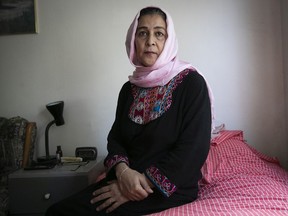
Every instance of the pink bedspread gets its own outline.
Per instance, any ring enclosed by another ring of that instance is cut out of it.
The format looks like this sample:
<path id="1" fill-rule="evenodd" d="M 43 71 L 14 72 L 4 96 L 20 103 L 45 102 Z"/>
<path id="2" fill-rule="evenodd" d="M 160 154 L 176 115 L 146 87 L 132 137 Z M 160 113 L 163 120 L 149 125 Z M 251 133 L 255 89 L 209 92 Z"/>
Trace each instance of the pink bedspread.
<path id="1" fill-rule="evenodd" d="M 265 215 L 269 216 L 278 215 L 288 215 L 288 172 L 280 167 L 277 160 L 269 157 L 258 152 L 243 141 L 243 135 L 242 131 L 223 131 L 220 135 L 212 140 L 212 145 L 206 162 L 202 169 L 203 177 L 198 199 L 192 203 L 175 208 L 169 209 L 159 213 L 151 214 L 151 216 L 190 216 L 195 215 L 216 216 L 235 215 L 239 216 L 254 215 L 252 216 Z"/>

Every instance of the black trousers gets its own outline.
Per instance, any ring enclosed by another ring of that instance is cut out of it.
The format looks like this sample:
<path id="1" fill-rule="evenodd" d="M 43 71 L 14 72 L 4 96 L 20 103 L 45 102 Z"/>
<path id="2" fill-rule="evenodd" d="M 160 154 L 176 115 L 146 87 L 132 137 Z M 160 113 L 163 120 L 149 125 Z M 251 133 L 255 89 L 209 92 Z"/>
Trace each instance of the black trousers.
<path id="1" fill-rule="evenodd" d="M 105 210 L 98 212 L 96 211 L 96 207 L 102 203 L 91 204 L 90 201 L 93 197 L 92 193 L 97 189 L 107 184 L 107 180 L 105 179 L 97 183 L 89 186 L 83 190 L 55 204 L 49 207 L 45 215 L 48 216 L 100 216 L 108 215 L 111 216 L 134 216 L 145 215 L 161 211 L 170 208 L 175 207 L 187 203 L 187 201 L 182 203 L 169 198 L 166 198 L 156 190 L 145 199 L 141 201 L 130 201 L 123 204 L 116 209 L 112 212 L 107 214 Z"/>

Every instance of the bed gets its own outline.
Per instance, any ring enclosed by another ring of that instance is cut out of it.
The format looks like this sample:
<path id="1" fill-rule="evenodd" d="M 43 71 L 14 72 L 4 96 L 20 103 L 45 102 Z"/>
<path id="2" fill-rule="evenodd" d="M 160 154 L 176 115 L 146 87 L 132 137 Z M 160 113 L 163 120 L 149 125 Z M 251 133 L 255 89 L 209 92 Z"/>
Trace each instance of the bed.
<path id="1" fill-rule="evenodd" d="M 257 215 L 265 215 L 270 216 L 277 215 L 288 215 L 288 172 L 281 168 L 277 160 L 260 153 L 253 148 L 244 141 L 242 131 L 222 130 L 219 135 L 211 140 L 211 148 L 207 159 L 202 169 L 203 178 L 200 182 L 199 198 L 192 203 L 149 215 L 151 216 L 190 216 L 194 215 L 215 216 L 238 215 L 236 216 Z"/>

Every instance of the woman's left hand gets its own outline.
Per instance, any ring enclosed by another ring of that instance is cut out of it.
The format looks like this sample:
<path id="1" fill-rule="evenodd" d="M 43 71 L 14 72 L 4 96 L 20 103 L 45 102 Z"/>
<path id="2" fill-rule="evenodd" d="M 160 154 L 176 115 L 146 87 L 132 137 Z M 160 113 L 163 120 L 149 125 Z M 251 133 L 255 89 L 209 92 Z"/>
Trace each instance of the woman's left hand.
<path id="1" fill-rule="evenodd" d="M 93 196 L 95 196 L 90 202 L 93 204 L 97 202 L 105 200 L 105 201 L 95 209 L 98 211 L 100 211 L 106 208 L 107 208 L 106 212 L 108 213 L 111 212 L 117 208 L 121 205 L 128 201 L 129 201 L 121 192 L 118 184 L 116 180 L 108 182 L 108 185 L 101 188 L 93 192 Z"/>

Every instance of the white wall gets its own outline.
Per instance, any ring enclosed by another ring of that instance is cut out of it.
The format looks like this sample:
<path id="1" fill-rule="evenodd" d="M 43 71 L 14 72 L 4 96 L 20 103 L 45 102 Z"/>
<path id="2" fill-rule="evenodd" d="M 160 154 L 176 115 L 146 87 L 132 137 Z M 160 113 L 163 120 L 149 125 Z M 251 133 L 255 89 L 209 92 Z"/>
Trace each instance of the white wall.
<path id="1" fill-rule="evenodd" d="M 219 122 L 224 122 L 228 129 L 242 129 L 249 143 L 261 151 L 270 155 L 279 157 L 283 165 L 288 167 L 288 152 L 285 123 L 285 104 L 282 41 L 281 10 L 281 0 L 211 0 L 207 1 L 189 0 L 170 2 L 163 0 L 136 1 L 130 0 L 86 0 L 82 1 L 72 0 L 38 0 L 39 34 L 31 35 L 1 36 L 0 41 L 0 115 L 8 117 L 19 115 L 38 123 L 38 138 L 37 155 L 44 155 L 44 134 L 45 126 L 53 118 L 45 108 L 45 104 L 57 100 L 65 100 L 64 116 L 67 123 L 61 127 L 52 127 L 50 131 L 51 152 L 55 153 L 56 145 L 61 145 L 65 155 L 73 155 L 76 146 L 92 146 L 96 145 L 101 155 L 106 155 L 106 137 L 114 118 L 117 98 L 119 90 L 133 69 L 126 56 L 124 42 L 127 29 L 138 10 L 147 5 L 158 5 L 169 11 L 174 20 L 179 41 L 180 49 L 179 54 L 181 59 L 189 61 L 205 75 L 214 91 L 216 116 Z"/>
<path id="2" fill-rule="evenodd" d="M 288 80 L 288 60 L 287 62 L 288 56 L 288 0 L 283 0 L 281 1 L 282 15 L 282 33 L 283 53 L 283 66 L 285 89 L 285 105 L 286 116 L 285 120 L 286 124 L 286 143 L 285 141 L 286 150 L 287 150 L 288 146 L 288 84 L 287 86 Z M 286 151 L 286 162 L 288 159 L 288 152 Z M 288 165 L 286 166 L 287 168 L 288 166 Z"/>

